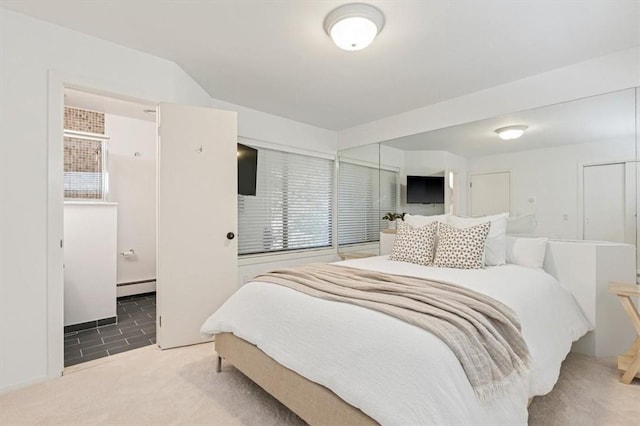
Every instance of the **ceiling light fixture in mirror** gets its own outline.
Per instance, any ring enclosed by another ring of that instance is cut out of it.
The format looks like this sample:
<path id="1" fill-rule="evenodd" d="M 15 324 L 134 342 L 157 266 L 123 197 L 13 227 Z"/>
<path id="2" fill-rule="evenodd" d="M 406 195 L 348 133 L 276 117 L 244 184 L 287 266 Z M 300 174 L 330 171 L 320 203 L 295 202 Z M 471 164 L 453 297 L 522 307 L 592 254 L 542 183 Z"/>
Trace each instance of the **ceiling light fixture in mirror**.
<path id="1" fill-rule="evenodd" d="M 519 138 L 524 134 L 525 130 L 529 127 L 525 125 L 510 125 L 512 126 L 507 126 L 496 129 L 495 131 L 501 139 L 506 140 L 511 140 Z"/>

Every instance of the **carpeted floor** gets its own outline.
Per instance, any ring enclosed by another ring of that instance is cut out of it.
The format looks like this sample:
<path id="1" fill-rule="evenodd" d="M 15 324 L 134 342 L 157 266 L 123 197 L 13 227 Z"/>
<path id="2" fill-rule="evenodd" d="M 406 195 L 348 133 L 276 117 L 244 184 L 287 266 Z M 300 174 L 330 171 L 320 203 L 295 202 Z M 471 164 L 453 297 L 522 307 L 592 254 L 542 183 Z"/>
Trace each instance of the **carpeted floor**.
<path id="1" fill-rule="evenodd" d="M 304 422 L 229 365 L 225 365 L 221 374 L 215 374 L 215 358 L 211 344 L 162 351 L 152 346 L 81 364 L 67 369 L 65 376 L 0 396 L 0 424 L 190 424 L 243 425 L 298 425 Z M 640 380 L 628 386 L 618 383 L 618 373 L 612 366 L 612 360 L 598 360 L 571 354 L 563 366 L 560 380 L 553 392 L 546 396 L 536 398 L 530 407 L 530 425 L 635 425 L 640 417 Z"/>

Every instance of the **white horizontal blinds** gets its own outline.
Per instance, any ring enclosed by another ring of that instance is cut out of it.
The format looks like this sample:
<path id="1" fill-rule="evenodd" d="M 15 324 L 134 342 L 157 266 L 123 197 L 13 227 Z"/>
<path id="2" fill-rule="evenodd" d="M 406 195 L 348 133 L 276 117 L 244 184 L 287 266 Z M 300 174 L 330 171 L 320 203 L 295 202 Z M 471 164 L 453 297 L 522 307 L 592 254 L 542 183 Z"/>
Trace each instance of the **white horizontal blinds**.
<path id="1" fill-rule="evenodd" d="M 256 196 L 238 196 L 238 254 L 251 254 L 332 246 L 332 217 L 334 162 L 328 159 L 259 148 L 258 157 Z"/>
<path id="2" fill-rule="evenodd" d="M 399 194 L 399 173 L 394 171 L 384 170 L 380 169 L 380 209 L 379 213 L 380 223 L 380 229 L 387 228 L 388 221 L 380 219 L 388 212 L 397 213 Z"/>
<path id="3" fill-rule="evenodd" d="M 348 162 L 340 162 L 338 185 L 338 235 L 339 245 L 355 244 L 379 241 L 380 230 L 386 228 L 386 222 L 381 219 L 386 211 L 396 212 L 399 189 L 398 184 L 398 173 Z"/>
<path id="4" fill-rule="evenodd" d="M 103 199 L 104 191 L 104 180 L 103 173 L 104 169 L 103 142 L 99 140 L 65 136 L 64 139 L 64 197 L 71 199 Z"/>
<path id="5" fill-rule="evenodd" d="M 339 245 L 343 245 L 379 241 L 379 211 L 378 206 L 379 170 L 376 168 L 358 165 L 342 161 L 339 165 L 338 192 L 338 239 Z"/>

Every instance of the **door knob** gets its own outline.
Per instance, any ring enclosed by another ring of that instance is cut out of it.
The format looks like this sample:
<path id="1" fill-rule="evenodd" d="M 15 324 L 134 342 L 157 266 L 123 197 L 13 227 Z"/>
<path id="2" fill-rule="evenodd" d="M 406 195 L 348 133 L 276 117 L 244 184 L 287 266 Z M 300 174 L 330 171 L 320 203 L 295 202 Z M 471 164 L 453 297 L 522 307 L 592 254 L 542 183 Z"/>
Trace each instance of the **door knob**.
<path id="1" fill-rule="evenodd" d="M 235 234 L 232 232 L 228 232 L 226 236 L 228 240 L 231 240 L 235 238 Z"/>

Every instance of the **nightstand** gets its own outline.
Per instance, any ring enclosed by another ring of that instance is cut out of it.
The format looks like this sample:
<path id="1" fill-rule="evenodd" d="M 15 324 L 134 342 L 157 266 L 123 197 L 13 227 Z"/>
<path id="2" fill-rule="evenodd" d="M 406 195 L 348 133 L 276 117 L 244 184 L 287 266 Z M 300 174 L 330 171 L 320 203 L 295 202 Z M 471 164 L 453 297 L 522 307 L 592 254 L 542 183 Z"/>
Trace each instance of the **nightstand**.
<path id="1" fill-rule="evenodd" d="M 616 295 L 619 299 L 632 324 L 638 336 L 627 352 L 623 355 L 618 356 L 618 369 L 625 371 L 620 381 L 626 384 L 630 384 L 634 377 L 640 378 L 640 314 L 637 307 L 632 303 L 632 297 L 640 297 L 640 286 L 633 284 L 609 283 L 609 292 Z"/>
<path id="2" fill-rule="evenodd" d="M 349 260 L 358 259 L 377 256 L 377 255 L 372 253 L 356 252 L 343 252 L 338 254 L 341 260 Z"/>
<path id="3" fill-rule="evenodd" d="M 380 251 L 381 255 L 388 255 L 392 253 L 395 240 L 396 236 L 396 229 L 386 229 L 380 232 Z"/>

